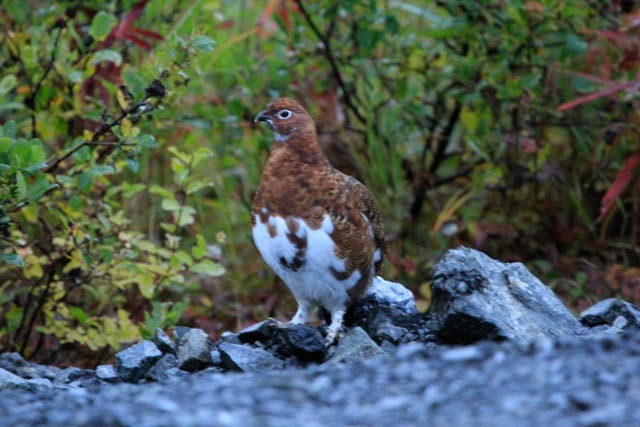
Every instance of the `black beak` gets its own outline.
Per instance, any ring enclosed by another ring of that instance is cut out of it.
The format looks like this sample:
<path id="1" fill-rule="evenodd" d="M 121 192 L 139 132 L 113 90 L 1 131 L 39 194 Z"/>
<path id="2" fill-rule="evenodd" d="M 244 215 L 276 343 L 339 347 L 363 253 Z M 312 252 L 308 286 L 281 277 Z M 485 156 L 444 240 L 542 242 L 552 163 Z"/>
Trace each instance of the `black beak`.
<path id="1" fill-rule="evenodd" d="M 258 113 L 254 119 L 254 123 L 257 123 L 261 121 L 268 123 L 266 124 L 271 124 L 272 122 L 271 116 L 265 111 L 260 111 L 262 112 Z"/>

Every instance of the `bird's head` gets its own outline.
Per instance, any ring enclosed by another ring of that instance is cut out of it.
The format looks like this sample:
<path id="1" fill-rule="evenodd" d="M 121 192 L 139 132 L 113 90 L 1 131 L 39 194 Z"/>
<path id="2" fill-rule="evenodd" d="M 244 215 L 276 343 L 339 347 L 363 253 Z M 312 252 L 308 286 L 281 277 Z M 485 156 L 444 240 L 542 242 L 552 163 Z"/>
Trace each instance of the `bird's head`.
<path id="1" fill-rule="evenodd" d="M 315 136 L 315 126 L 313 120 L 305 109 L 295 101 L 289 98 L 281 98 L 273 101 L 266 106 L 267 107 L 255 117 L 254 122 L 265 122 L 270 129 L 275 134 L 276 141 L 285 142 L 291 138 L 294 134 L 311 133 Z"/>

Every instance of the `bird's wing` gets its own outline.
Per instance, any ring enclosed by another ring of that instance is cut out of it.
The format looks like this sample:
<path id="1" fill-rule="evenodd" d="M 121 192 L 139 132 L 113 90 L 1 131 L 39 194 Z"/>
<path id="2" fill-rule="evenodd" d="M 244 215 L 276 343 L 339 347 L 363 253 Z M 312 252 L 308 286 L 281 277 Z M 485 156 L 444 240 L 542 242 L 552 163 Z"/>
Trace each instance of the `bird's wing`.
<path id="1" fill-rule="evenodd" d="M 344 228 L 346 233 L 359 241 L 349 242 L 362 253 L 361 258 L 367 253 L 372 257 L 362 260 L 363 265 L 375 262 L 375 273 L 380 275 L 386 250 L 385 236 L 382 219 L 377 206 L 370 191 L 363 184 L 353 177 L 338 172 L 337 179 L 340 183 L 335 206 L 331 216 L 335 217 L 334 222 Z M 371 242 L 369 232 L 373 234 L 373 248 L 367 248 L 367 242 Z"/>

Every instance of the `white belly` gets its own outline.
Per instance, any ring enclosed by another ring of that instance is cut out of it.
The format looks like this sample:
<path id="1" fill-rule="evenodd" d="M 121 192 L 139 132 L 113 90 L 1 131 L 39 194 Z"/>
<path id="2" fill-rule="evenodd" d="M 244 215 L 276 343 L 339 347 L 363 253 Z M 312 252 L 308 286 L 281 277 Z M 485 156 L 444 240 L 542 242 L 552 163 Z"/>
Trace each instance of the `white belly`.
<path id="1" fill-rule="evenodd" d="M 267 223 L 262 223 L 257 215 L 253 232 L 254 241 L 264 260 L 285 283 L 291 291 L 298 302 L 306 302 L 310 304 L 319 304 L 330 310 L 342 308 L 348 300 L 347 291 L 356 284 L 361 277 L 361 273 L 356 269 L 346 280 L 338 280 L 331 271 L 340 273 L 345 271 L 345 261 L 337 257 L 335 253 L 335 244 L 330 237 L 333 231 L 333 225 L 329 216 L 325 216 L 321 227 L 316 230 L 310 228 L 300 219 L 295 219 L 299 226 L 296 236 L 300 239 L 306 238 L 306 249 L 304 253 L 304 263 L 295 271 L 285 265 L 291 264 L 299 253 L 299 248 L 286 236 L 290 232 L 284 219 L 276 216 L 269 216 Z"/>

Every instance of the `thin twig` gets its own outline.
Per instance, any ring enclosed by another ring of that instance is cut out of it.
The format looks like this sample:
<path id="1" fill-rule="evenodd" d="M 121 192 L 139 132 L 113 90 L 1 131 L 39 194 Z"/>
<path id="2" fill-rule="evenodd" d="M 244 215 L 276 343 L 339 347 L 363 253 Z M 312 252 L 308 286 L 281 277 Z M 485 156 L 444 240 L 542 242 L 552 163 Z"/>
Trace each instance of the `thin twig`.
<path id="1" fill-rule="evenodd" d="M 126 117 L 135 112 L 144 106 L 148 106 L 147 101 L 150 98 L 146 95 L 141 101 L 128 109 L 122 111 L 119 116 L 108 123 L 104 123 L 99 130 L 95 132 L 89 140 L 84 140 L 70 149 L 64 154 L 58 158 L 43 170 L 46 173 L 50 173 L 56 169 L 59 165 L 83 147 L 88 146 L 104 144 L 104 142 L 99 142 L 97 139 L 103 136 L 115 126 L 121 123 Z"/>
<path id="2" fill-rule="evenodd" d="M 329 39 L 324 35 L 322 33 L 300 0 L 294 0 L 312 31 L 320 41 L 324 48 L 325 57 L 329 62 L 333 75 L 338 85 L 342 90 L 345 102 L 349 108 L 363 125 L 367 125 L 367 119 L 362 115 L 353 101 L 351 94 L 341 74 L 334 55 Z M 329 28 L 332 33 L 333 29 Z"/>

